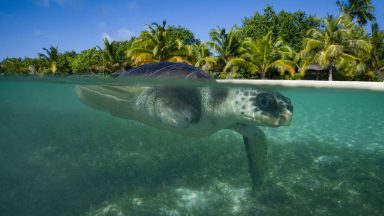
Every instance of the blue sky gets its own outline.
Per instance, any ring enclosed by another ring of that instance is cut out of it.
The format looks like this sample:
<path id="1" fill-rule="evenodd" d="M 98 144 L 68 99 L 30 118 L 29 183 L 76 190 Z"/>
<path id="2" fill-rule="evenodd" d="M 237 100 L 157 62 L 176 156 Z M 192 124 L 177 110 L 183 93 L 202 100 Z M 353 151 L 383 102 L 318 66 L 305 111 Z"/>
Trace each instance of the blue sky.
<path id="1" fill-rule="evenodd" d="M 338 10 L 335 4 L 336 0 L 228 0 L 197 0 L 193 1 L 171 0 L 61 0 L 0 0 L 0 60 L 9 57 L 36 57 L 38 52 L 42 52 L 42 47 L 58 46 L 60 52 L 72 50 L 79 51 L 93 47 L 102 43 L 102 38 L 106 37 L 116 40 L 124 40 L 136 35 L 145 29 L 145 25 L 154 22 L 160 22 L 166 18 L 168 24 L 185 27 L 194 32 L 195 36 L 203 41 L 208 40 L 208 31 L 218 26 L 228 28 L 236 24 L 240 25 L 243 18 L 251 16 L 256 12 L 262 12 L 266 5 L 272 5 L 276 11 L 284 10 L 292 12 L 302 10 L 309 14 L 324 17 L 328 14 L 338 14 Z M 372 0 L 376 10 L 376 16 L 380 25 L 384 28 L 384 2 L 380 0 Z"/>

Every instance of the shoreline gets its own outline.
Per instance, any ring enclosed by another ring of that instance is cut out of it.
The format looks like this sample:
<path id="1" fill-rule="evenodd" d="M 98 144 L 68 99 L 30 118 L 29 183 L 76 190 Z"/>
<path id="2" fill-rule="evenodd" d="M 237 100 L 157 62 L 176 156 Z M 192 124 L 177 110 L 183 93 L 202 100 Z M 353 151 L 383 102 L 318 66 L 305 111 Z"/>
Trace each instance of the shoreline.
<path id="1" fill-rule="evenodd" d="M 297 87 L 308 88 L 316 88 L 339 89 L 346 89 L 363 90 L 380 91 L 384 92 L 384 82 L 380 82 L 358 81 L 327 81 L 305 80 L 257 80 L 235 79 L 230 79 L 228 80 L 222 79 L 216 81 L 222 83 L 240 84 L 255 85 L 261 85 L 271 87 L 278 87 L 293 88 Z"/>

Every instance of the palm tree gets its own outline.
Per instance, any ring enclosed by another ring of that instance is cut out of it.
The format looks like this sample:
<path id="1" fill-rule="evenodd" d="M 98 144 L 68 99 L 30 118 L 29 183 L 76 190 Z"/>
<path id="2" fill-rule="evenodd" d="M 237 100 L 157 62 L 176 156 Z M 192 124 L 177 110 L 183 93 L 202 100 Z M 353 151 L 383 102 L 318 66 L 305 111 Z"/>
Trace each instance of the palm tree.
<path id="1" fill-rule="evenodd" d="M 225 69 L 232 66 L 238 66 L 244 68 L 252 74 L 258 74 L 261 79 L 265 79 L 268 72 L 272 70 L 277 70 L 282 74 L 287 71 L 293 76 L 295 72 L 294 66 L 295 64 L 292 60 L 288 60 L 294 58 L 295 53 L 292 48 L 284 44 L 282 40 L 273 40 L 272 32 L 270 32 L 260 39 L 254 40 L 250 38 L 246 38 L 242 43 L 240 52 L 242 53 L 241 58 L 232 58 L 227 64 Z"/>
<path id="2" fill-rule="evenodd" d="M 114 72 L 121 69 L 124 69 L 129 63 L 128 59 L 126 59 L 125 54 L 120 53 L 122 52 L 121 48 L 124 48 L 126 44 L 123 43 L 130 43 L 130 41 L 120 42 L 115 41 L 109 42 L 108 38 L 104 38 L 103 41 L 104 45 L 103 49 L 98 46 L 98 49 L 102 52 L 103 62 L 102 71 L 106 70 L 109 72 Z"/>
<path id="3" fill-rule="evenodd" d="M 15 73 L 22 72 L 26 71 L 23 68 L 23 60 L 20 58 L 7 58 L 2 61 L 1 60 L 0 69 L 1 73 L 8 73 L 10 74 Z"/>
<path id="4" fill-rule="evenodd" d="M 142 32 L 137 40 L 133 42 L 131 47 L 127 53 L 128 57 L 132 58 L 132 59 L 136 65 L 140 65 L 151 62 L 157 62 L 170 61 L 183 62 L 185 61 L 183 57 L 187 54 L 185 47 L 181 40 L 178 39 L 174 40 L 169 36 L 169 31 L 166 27 L 166 21 L 163 21 L 161 25 L 157 23 L 153 23 L 150 25 L 148 25 L 148 31 Z"/>
<path id="5" fill-rule="evenodd" d="M 348 2 L 341 1 L 337 1 L 336 4 L 340 9 L 342 12 L 348 15 L 353 19 L 356 19 L 356 22 L 361 25 L 366 25 L 368 21 L 373 21 L 375 20 L 375 16 L 373 15 L 374 7 L 371 2 L 371 0 L 348 0 Z"/>
<path id="6" fill-rule="evenodd" d="M 361 57 L 363 60 L 360 64 L 361 69 L 365 72 L 365 79 L 375 79 L 375 77 L 383 76 L 384 68 L 384 31 L 380 30 L 378 25 L 379 24 L 375 23 L 371 25 L 371 35 L 369 39 L 370 43 L 372 46 L 372 48 L 369 53 L 365 52 L 358 53 L 362 56 Z"/>
<path id="7" fill-rule="evenodd" d="M 189 61 L 197 67 L 199 67 L 206 71 L 213 68 L 216 63 L 217 63 L 217 59 L 213 56 L 211 52 L 208 48 L 206 43 L 202 43 L 198 44 L 193 44 L 188 46 L 190 59 Z"/>
<path id="8" fill-rule="evenodd" d="M 103 53 L 106 60 L 114 64 L 114 63 L 118 62 L 115 60 L 117 59 L 116 52 L 115 48 L 112 43 L 111 44 L 107 38 L 105 38 L 103 39 L 104 47 L 103 49 L 98 46 L 99 50 L 101 50 Z"/>
<path id="9" fill-rule="evenodd" d="M 239 56 L 239 51 L 241 43 L 240 34 L 239 36 L 240 30 L 235 28 L 231 28 L 228 32 L 228 34 L 225 29 L 226 28 L 218 28 L 210 31 L 209 35 L 211 40 L 207 43 L 218 55 L 218 60 L 220 60 L 224 62 L 224 66 L 228 69 L 227 65 L 228 63 L 231 59 Z M 229 79 L 229 73 L 226 73 L 226 78 Z M 234 69 L 232 66 L 232 73 Z"/>
<path id="10" fill-rule="evenodd" d="M 105 70 L 109 72 L 113 72 L 119 65 L 117 61 L 115 60 L 117 59 L 116 52 L 112 44 L 113 42 L 111 44 L 107 38 L 104 38 L 103 40 L 104 48 L 102 49 L 101 47 L 97 46 L 98 49 L 102 52 L 103 62 L 102 69 L 101 69 L 103 72 L 103 74 Z"/>
<path id="11" fill-rule="evenodd" d="M 311 64 L 317 64 L 324 68 L 328 69 L 328 80 L 332 82 L 333 78 L 334 69 L 342 70 L 344 66 L 354 64 L 359 60 L 355 53 L 359 50 L 369 51 L 370 47 L 369 43 L 362 39 L 356 39 L 352 37 L 353 29 L 354 25 L 346 15 L 341 15 L 335 19 L 333 16 L 328 16 L 324 21 L 324 29 L 322 30 L 314 28 L 308 31 L 308 38 L 304 39 L 304 49 L 301 51 L 302 63 L 300 70 L 302 75 Z"/>
<path id="12" fill-rule="evenodd" d="M 71 69 L 76 73 L 80 73 L 92 71 L 93 72 L 104 72 L 104 66 L 100 66 L 100 65 L 103 61 L 103 52 L 99 49 L 95 47 L 94 48 L 88 49 L 83 51 L 77 55 L 75 59 L 71 62 Z"/>
<path id="13" fill-rule="evenodd" d="M 57 63 L 59 55 L 58 48 L 58 47 L 49 46 L 51 47 L 49 49 L 45 48 L 42 49 L 46 51 L 46 54 L 40 53 L 38 53 L 38 55 L 40 58 L 45 60 L 50 63 L 50 70 L 52 73 L 56 73 L 57 69 Z"/>
<path id="14" fill-rule="evenodd" d="M 369 63 L 370 67 L 369 67 L 372 72 L 376 75 L 382 74 L 384 71 L 384 32 L 383 30 L 379 30 L 379 27 L 377 23 L 374 24 L 373 23 L 371 27 L 372 31 L 371 39 L 372 48 L 370 61 Z"/>

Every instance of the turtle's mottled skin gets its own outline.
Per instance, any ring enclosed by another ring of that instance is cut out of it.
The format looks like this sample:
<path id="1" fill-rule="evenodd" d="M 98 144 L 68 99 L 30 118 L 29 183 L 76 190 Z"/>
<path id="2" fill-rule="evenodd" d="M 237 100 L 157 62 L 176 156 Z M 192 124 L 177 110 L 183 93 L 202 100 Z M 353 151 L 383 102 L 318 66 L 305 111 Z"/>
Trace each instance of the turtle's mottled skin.
<path id="1" fill-rule="evenodd" d="M 264 133 L 258 126 L 276 127 L 290 124 L 293 109 L 290 100 L 277 92 L 260 90 L 236 88 L 220 88 L 202 87 L 194 88 L 163 86 L 142 87 L 124 86 L 100 86 L 78 85 L 75 90 L 82 101 L 94 108 L 108 112 L 115 116 L 135 120 L 154 127 L 171 131 L 181 134 L 195 136 L 206 136 L 222 129 L 232 129 L 243 135 L 253 187 L 254 192 L 261 184 L 265 177 L 267 166 L 267 154 L 268 146 Z M 196 79 L 214 82 L 204 71 L 185 64 L 165 62 L 150 64 L 121 73 L 117 78 L 122 79 L 138 76 L 142 78 L 183 79 Z"/>

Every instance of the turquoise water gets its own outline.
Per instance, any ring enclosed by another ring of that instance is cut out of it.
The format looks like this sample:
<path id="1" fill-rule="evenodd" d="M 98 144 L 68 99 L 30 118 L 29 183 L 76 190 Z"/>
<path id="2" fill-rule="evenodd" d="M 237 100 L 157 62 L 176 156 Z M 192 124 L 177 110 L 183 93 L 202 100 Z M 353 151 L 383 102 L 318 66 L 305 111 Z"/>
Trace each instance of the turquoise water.
<path id="1" fill-rule="evenodd" d="M 146 126 L 140 123 L 114 117 L 106 113 L 97 111 L 81 103 L 76 96 L 73 83 L 48 80 L 33 81 L 3 78 L 0 82 L 0 215 L 8 216 L 39 215 L 119 215 L 273 215 L 383 215 L 384 208 L 384 92 L 319 89 L 278 89 L 281 93 L 290 98 L 294 107 L 293 121 L 289 127 L 263 128 L 269 140 L 269 171 L 266 183 L 255 197 L 249 196 L 251 184 L 241 135 L 229 130 L 223 130 L 209 137 L 197 138 L 186 137 Z"/>

